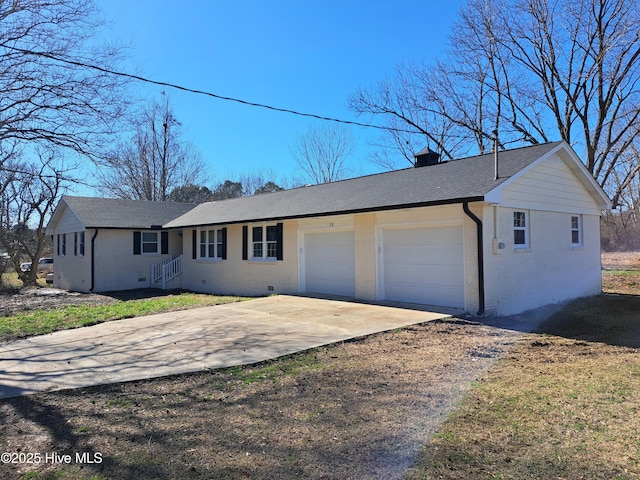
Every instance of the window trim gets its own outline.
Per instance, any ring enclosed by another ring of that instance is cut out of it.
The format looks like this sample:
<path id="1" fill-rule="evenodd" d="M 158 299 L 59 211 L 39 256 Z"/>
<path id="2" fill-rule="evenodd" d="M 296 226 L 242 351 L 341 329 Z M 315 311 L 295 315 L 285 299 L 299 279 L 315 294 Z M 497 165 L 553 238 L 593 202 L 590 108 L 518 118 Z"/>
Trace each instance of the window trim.
<path id="1" fill-rule="evenodd" d="M 277 258 L 278 240 L 277 225 L 265 223 L 264 224 L 254 225 L 251 226 L 251 233 L 250 252 L 251 254 L 250 261 L 259 262 L 275 262 L 279 259 Z M 260 240 L 255 240 L 256 229 L 260 229 Z M 255 256 L 257 245 L 262 254 L 261 256 Z M 271 233 L 276 237 L 270 239 L 269 233 Z M 270 251 L 274 255 L 269 255 Z"/>
<path id="2" fill-rule="evenodd" d="M 133 255 L 138 256 L 136 255 L 156 256 L 169 254 L 169 231 L 153 230 L 133 230 Z M 145 252 L 143 246 L 145 244 L 151 244 L 156 243 L 156 250 L 151 252 Z M 155 242 L 149 241 L 144 241 L 144 236 L 147 234 L 154 234 L 156 238 Z"/>
<path id="3" fill-rule="evenodd" d="M 226 227 L 208 227 L 206 228 L 199 228 L 196 232 L 196 253 L 195 260 L 203 262 L 221 262 L 226 259 L 226 251 L 227 231 Z M 209 257 L 210 247 L 213 246 L 214 255 Z M 210 232 L 213 232 L 214 242 L 210 243 Z M 202 242 L 202 235 L 205 234 L 205 243 Z M 203 246 L 206 255 L 202 256 Z"/>
<path id="4" fill-rule="evenodd" d="M 528 210 L 513 210 L 513 238 L 514 248 L 520 250 L 530 249 L 530 218 Z M 524 232 L 524 243 L 516 243 L 516 232 Z M 524 225 L 522 226 L 516 225 L 516 220 L 517 214 L 523 214 Z"/>
<path id="5" fill-rule="evenodd" d="M 279 222 L 278 223 L 265 222 L 246 225 L 243 228 L 243 259 L 251 262 L 262 263 L 273 263 L 283 260 L 283 224 Z M 254 240 L 256 230 L 261 228 L 261 240 Z M 256 248 L 259 244 L 263 256 L 255 256 Z M 270 253 L 274 254 L 271 256 L 266 256 Z M 269 233 L 274 235 L 270 237 Z"/>
<path id="6" fill-rule="evenodd" d="M 583 246 L 583 220 L 582 215 L 570 215 L 571 247 L 574 248 L 579 248 Z M 578 241 L 574 243 L 574 233 L 577 233 Z M 577 227 L 574 227 L 573 219 L 577 219 Z"/>
<path id="7" fill-rule="evenodd" d="M 141 231 L 141 238 L 140 251 L 141 255 L 151 255 L 155 256 L 160 254 L 160 239 L 157 231 Z M 144 244 L 151 245 L 155 245 L 155 251 L 145 251 Z M 145 241 L 145 235 L 155 235 L 155 241 Z"/>

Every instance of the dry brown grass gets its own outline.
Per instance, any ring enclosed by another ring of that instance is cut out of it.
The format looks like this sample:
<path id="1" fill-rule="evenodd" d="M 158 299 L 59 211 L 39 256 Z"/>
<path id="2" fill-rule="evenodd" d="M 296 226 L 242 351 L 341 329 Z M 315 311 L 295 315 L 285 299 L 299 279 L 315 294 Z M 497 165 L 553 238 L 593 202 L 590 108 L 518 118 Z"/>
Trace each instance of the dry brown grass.
<path id="1" fill-rule="evenodd" d="M 606 293 L 629 294 L 635 295 L 640 292 L 640 252 L 616 252 L 612 253 L 603 253 L 602 259 L 603 273 L 603 291 Z"/>
<path id="2" fill-rule="evenodd" d="M 637 268 L 638 253 L 605 257 L 604 289 L 612 293 L 574 302 L 540 327 L 540 334 L 523 336 L 503 359 L 494 365 L 478 387 L 473 390 L 423 450 L 423 455 L 406 480 L 429 479 L 610 479 L 627 480 L 640 478 L 640 312 L 640 288 L 635 276 L 627 273 Z"/>
<path id="3" fill-rule="evenodd" d="M 413 464 L 420 448 L 446 416 L 450 408 L 502 350 L 512 343 L 516 334 L 464 321 L 434 322 L 309 351 L 257 365 L 106 386 L 28 396 L 0 401 L 0 449 L 11 452 L 101 453 L 103 460 L 100 465 L 0 465 L 0 478 L 52 478 L 85 479 L 190 479 L 194 478 L 265 479 L 314 478 L 340 479 L 399 478 Z"/>

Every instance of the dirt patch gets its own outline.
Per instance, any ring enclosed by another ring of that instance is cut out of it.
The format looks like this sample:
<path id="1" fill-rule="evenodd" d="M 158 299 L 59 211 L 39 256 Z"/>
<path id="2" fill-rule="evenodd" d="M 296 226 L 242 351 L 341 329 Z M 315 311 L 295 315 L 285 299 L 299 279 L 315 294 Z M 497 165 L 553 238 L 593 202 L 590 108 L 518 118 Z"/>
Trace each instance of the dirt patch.
<path id="1" fill-rule="evenodd" d="M 68 305 L 91 304 L 96 305 L 113 303 L 120 300 L 126 300 L 161 297 L 176 291 L 163 291 L 156 289 L 141 289 L 119 292 L 108 292 L 100 294 L 71 292 L 62 289 L 31 287 L 22 290 L 17 293 L 0 293 L 0 316 L 11 316 L 24 311 L 50 309 Z"/>
<path id="2" fill-rule="evenodd" d="M 14 294 L 4 294 L 0 295 L 0 316 L 11 316 L 21 312 L 33 310 L 49 309 L 67 305 L 112 303 L 114 299 L 105 295 L 93 294 L 84 294 L 49 288 L 29 288 Z"/>

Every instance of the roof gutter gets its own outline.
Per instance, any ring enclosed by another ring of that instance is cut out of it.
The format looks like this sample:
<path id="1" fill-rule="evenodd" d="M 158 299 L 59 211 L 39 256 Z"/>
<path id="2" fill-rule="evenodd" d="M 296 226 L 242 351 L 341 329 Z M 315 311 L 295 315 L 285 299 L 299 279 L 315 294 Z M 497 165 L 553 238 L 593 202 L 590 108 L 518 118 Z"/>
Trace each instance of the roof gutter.
<path id="1" fill-rule="evenodd" d="M 91 264 L 90 281 L 91 283 L 89 291 L 93 292 L 95 284 L 95 240 L 98 234 L 99 230 L 100 229 L 96 228 L 91 240 Z"/>
<path id="2" fill-rule="evenodd" d="M 480 316 L 484 315 L 485 309 L 485 296 L 484 273 L 484 261 L 483 238 L 483 225 L 480 219 L 469 209 L 468 202 L 466 201 L 462 204 L 464 213 L 476 223 L 477 237 L 477 252 L 478 274 L 478 285 L 479 305 L 479 309 L 476 316 Z"/>

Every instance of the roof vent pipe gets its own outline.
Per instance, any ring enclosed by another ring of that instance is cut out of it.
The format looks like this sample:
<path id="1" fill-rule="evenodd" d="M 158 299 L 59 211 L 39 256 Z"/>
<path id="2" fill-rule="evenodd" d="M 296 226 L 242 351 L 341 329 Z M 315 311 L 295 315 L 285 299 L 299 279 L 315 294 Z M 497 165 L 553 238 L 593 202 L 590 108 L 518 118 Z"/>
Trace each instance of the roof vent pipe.
<path id="1" fill-rule="evenodd" d="M 499 163 L 498 142 L 498 131 L 494 129 L 493 135 L 494 133 L 494 180 L 498 180 L 499 176 Z"/>

